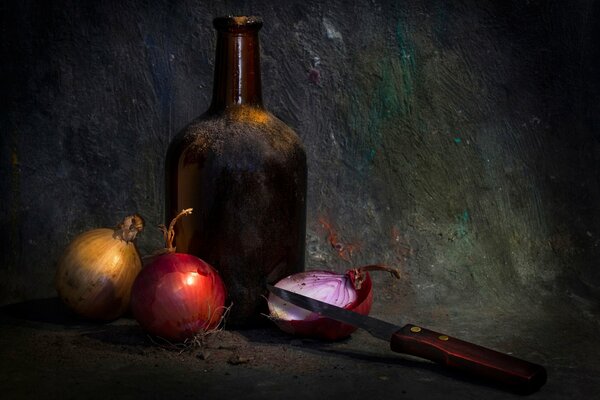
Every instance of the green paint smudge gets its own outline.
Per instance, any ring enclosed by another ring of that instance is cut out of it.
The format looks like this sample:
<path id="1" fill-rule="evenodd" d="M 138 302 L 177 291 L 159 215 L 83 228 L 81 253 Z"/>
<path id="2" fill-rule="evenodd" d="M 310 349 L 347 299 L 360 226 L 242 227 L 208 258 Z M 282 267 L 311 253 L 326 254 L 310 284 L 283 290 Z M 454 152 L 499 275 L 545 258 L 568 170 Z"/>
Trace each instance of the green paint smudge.
<path id="1" fill-rule="evenodd" d="M 414 126 L 418 124 L 419 119 L 415 114 L 415 82 L 416 72 L 414 47 L 405 24 L 399 21 L 395 27 L 396 43 L 398 51 L 385 53 L 383 57 L 379 53 L 371 54 L 364 59 L 375 61 L 365 63 L 365 67 L 372 75 L 377 76 L 376 80 L 365 79 L 366 87 L 351 92 L 348 108 L 348 120 L 351 133 L 347 142 L 353 164 L 360 172 L 370 168 L 376 155 L 380 150 L 386 133 L 400 126 L 410 125 Z M 426 132 L 428 128 L 422 123 L 421 131 Z"/>
<path id="2" fill-rule="evenodd" d="M 441 0 L 439 1 L 435 1 L 432 7 L 434 11 L 433 16 L 433 30 L 434 36 L 437 42 L 444 45 L 450 40 L 448 36 L 448 5 L 446 0 Z"/>
<path id="3" fill-rule="evenodd" d="M 371 149 L 371 150 L 367 158 L 369 162 L 373 162 L 374 159 L 377 153 L 378 152 L 374 149 Z"/>
<path id="4" fill-rule="evenodd" d="M 456 137 L 455 139 L 454 137 L 454 142 L 458 144 L 459 144 L 463 141 L 462 140 L 460 137 Z"/>
<path id="5" fill-rule="evenodd" d="M 456 233 L 458 238 L 464 238 L 468 233 L 468 226 L 469 218 L 470 218 L 468 210 L 465 209 L 463 213 L 457 218 L 457 224 Z"/>
<path id="6" fill-rule="evenodd" d="M 409 38 L 408 30 L 403 26 L 402 22 L 398 22 L 396 32 L 396 40 L 399 48 L 402 79 L 402 89 L 401 87 L 402 102 L 401 102 L 403 114 L 407 115 L 411 113 L 413 103 L 412 98 L 414 90 L 414 80 L 416 68 L 415 63 L 415 52 L 413 43 Z"/>
<path id="7" fill-rule="evenodd" d="M 384 125 L 390 120 L 397 118 L 401 107 L 399 84 L 400 78 L 395 71 L 392 59 L 386 57 L 380 61 L 377 69 L 381 76 L 372 91 L 363 94 L 359 92 L 354 94 L 356 101 L 352 101 L 350 106 L 349 121 L 353 133 L 352 137 L 356 140 L 353 147 L 357 150 L 356 156 L 370 164 L 371 164 L 382 142 L 382 136 Z M 363 109 L 365 97 L 369 99 L 370 106 L 366 114 Z M 357 168 L 362 169 L 367 166 L 359 163 Z"/>

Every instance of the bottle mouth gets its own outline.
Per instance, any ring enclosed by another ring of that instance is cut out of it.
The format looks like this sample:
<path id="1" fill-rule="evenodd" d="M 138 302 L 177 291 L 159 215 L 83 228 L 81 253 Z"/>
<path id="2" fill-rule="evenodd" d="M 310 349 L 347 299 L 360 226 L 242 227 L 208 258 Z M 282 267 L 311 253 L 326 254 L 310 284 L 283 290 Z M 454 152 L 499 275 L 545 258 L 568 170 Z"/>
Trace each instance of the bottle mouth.
<path id="1" fill-rule="evenodd" d="M 253 31 L 258 31 L 262 27 L 263 23 L 261 18 L 257 16 L 225 16 L 223 17 L 218 17 L 213 20 L 213 24 L 216 29 L 220 31 L 238 32 Z"/>

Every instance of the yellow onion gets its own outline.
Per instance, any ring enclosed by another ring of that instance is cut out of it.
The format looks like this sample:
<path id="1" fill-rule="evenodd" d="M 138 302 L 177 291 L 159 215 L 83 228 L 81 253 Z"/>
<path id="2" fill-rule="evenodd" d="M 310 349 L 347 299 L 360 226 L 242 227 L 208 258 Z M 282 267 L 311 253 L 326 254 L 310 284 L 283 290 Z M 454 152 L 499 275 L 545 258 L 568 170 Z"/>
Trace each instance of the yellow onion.
<path id="1" fill-rule="evenodd" d="M 140 255 L 133 241 L 138 233 L 143 230 L 143 220 L 139 215 L 127 216 L 121 224 L 115 229 L 101 228 L 88 231 L 76 237 L 67 247 L 59 262 L 55 281 L 58 295 L 67 306 L 79 315 L 92 319 L 109 320 L 118 318 L 128 310 L 132 285 L 142 266 Z"/>

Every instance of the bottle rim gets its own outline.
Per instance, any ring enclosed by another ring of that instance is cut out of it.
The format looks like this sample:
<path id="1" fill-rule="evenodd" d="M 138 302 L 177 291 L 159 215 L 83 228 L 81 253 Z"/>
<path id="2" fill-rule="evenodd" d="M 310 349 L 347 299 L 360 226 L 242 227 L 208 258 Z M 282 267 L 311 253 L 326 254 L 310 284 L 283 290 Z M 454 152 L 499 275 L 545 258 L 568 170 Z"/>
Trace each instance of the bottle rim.
<path id="1" fill-rule="evenodd" d="M 251 31 L 257 31 L 262 27 L 263 23 L 262 18 L 255 16 L 234 16 L 230 15 L 228 16 L 218 17 L 213 20 L 214 27 L 218 30 L 222 30 L 234 32 Z"/>

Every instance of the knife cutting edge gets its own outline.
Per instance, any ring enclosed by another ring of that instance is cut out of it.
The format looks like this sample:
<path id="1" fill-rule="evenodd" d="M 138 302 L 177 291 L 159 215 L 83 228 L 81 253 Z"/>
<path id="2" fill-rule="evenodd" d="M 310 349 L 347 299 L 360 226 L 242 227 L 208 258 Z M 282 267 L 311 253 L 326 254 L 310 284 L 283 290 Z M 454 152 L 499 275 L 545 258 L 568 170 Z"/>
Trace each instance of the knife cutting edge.
<path id="1" fill-rule="evenodd" d="M 542 366 L 437 332 L 412 324 L 400 326 L 335 306 L 283 289 L 271 285 L 267 285 L 268 290 L 282 299 L 302 308 L 316 312 L 326 317 L 364 329 L 374 336 L 390 342 L 391 350 L 395 352 L 402 353 L 427 359 L 436 362 L 452 369 L 464 372 L 470 375 L 488 380 L 507 389 L 526 394 L 535 392 L 546 382 L 547 376 L 546 370 Z"/>

